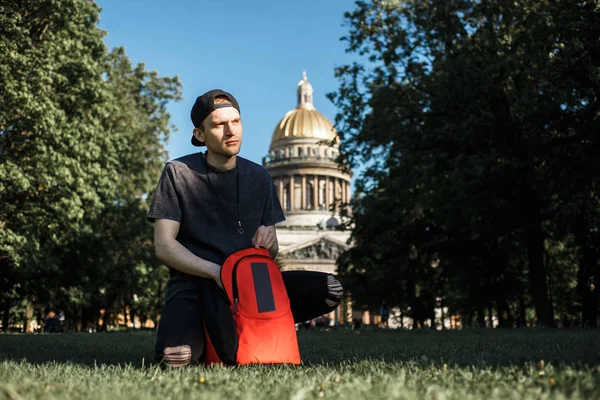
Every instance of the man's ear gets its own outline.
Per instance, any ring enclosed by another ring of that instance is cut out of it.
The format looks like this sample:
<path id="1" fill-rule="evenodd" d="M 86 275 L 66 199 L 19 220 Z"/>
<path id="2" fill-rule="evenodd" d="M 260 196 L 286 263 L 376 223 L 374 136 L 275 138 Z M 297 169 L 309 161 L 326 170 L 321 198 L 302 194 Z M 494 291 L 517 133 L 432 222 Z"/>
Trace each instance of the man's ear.
<path id="1" fill-rule="evenodd" d="M 204 137 L 202 131 L 198 128 L 194 128 L 193 130 L 193 134 L 196 139 L 202 142 L 204 142 Z"/>

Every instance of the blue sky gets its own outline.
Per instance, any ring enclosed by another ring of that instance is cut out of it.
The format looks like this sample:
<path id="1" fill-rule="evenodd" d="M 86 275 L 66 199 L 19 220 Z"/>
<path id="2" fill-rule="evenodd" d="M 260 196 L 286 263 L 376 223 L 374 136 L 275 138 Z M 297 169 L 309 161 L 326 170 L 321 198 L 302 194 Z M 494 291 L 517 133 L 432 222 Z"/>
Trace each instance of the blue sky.
<path id="1" fill-rule="evenodd" d="M 259 163 L 268 150 L 273 130 L 285 113 L 296 106 L 296 88 L 304 69 L 314 88 L 314 102 L 317 110 L 333 122 L 336 110 L 325 94 L 337 90 L 338 83 L 334 76 L 334 68 L 351 62 L 351 56 L 345 53 L 346 44 L 339 39 L 348 33 L 344 23 L 343 13 L 354 9 L 354 0 L 306 0 L 299 2 L 285 0 L 233 1 L 177 0 L 96 0 L 102 9 L 100 27 L 108 32 L 104 42 L 110 47 L 123 46 L 133 63 L 144 62 L 148 70 L 156 70 L 162 76 L 178 75 L 183 84 L 184 101 L 169 104 L 170 119 L 177 127 L 167 147 L 171 159 L 197 151 L 190 143 L 192 125 L 188 114 L 197 96 L 213 88 L 220 88 L 234 94 L 240 104 L 244 130 L 242 156 Z"/>

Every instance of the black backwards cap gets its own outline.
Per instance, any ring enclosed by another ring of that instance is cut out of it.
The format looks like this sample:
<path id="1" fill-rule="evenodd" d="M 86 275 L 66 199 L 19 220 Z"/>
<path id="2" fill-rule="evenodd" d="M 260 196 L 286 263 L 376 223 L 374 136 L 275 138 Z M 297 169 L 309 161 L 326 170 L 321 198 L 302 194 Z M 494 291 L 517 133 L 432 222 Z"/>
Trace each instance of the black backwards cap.
<path id="1" fill-rule="evenodd" d="M 239 105 L 234 96 L 229 93 L 219 89 L 214 89 L 207 92 L 197 98 L 191 110 L 191 119 L 195 128 L 199 128 L 204 120 L 216 109 L 227 107 L 233 107 L 239 111 L 240 111 Z M 220 96 L 226 97 L 230 103 L 221 103 L 215 104 L 214 99 Z M 205 143 L 198 140 L 192 135 L 191 143 L 195 146 L 205 146 Z"/>

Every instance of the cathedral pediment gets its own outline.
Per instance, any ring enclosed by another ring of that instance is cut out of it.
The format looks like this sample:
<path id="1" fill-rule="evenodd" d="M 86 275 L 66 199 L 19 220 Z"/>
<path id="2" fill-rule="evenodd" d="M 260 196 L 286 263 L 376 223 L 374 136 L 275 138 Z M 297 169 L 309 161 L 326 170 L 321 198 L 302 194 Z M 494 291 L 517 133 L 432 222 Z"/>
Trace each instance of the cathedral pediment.
<path id="1" fill-rule="evenodd" d="M 350 247 L 344 243 L 328 237 L 324 236 L 314 240 L 296 245 L 281 252 L 281 256 L 288 260 L 314 260 L 316 261 L 325 260 L 336 261 L 339 255 Z"/>

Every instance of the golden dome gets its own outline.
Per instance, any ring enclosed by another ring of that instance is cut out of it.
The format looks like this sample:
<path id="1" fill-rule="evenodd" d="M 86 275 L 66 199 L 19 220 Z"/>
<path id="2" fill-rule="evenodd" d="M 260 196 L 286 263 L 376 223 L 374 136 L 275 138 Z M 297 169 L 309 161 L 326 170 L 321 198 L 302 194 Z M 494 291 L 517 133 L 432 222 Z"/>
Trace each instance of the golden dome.
<path id="1" fill-rule="evenodd" d="M 281 140 L 287 139 L 304 138 L 312 138 L 329 141 L 335 139 L 336 135 L 335 129 L 329 120 L 316 110 L 299 107 L 286 113 L 273 132 L 271 143 Z"/>
<path id="2" fill-rule="evenodd" d="M 298 106 L 294 109 L 286 113 L 273 132 L 271 143 L 272 144 L 280 140 L 302 138 L 313 138 L 325 141 L 331 141 L 335 139 L 337 135 L 332 123 L 324 116 L 316 110 L 312 102 L 313 89 L 311 84 L 307 80 L 306 73 L 303 73 L 303 79 L 298 84 Z"/>

